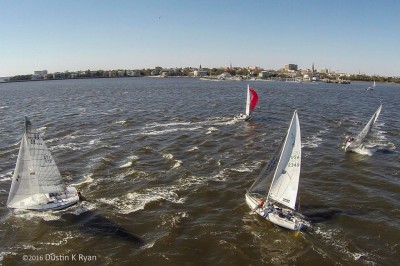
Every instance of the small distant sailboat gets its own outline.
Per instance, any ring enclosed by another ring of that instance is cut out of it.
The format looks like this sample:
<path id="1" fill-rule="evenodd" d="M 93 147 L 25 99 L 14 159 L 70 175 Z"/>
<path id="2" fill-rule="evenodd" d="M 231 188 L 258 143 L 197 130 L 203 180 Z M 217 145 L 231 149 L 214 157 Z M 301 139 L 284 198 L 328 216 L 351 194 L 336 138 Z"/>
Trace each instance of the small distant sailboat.
<path id="1" fill-rule="evenodd" d="M 292 230 L 299 230 L 304 227 L 311 225 L 305 220 L 303 215 L 296 211 L 296 204 L 299 184 L 301 161 L 301 141 L 299 119 L 295 110 L 287 133 L 269 164 L 265 167 L 250 188 L 245 196 L 247 204 L 252 210 L 265 219 L 279 226 Z"/>
<path id="2" fill-rule="evenodd" d="M 246 113 L 244 114 L 239 114 L 241 115 L 234 117 L 237 119 L 246 121 L 251 119 L 251 115 L 255 108 L 257 104 L 258 100 L 258 96 L 254 89 L 250 88 L 248 84 L 247 89 L 246 110 Z"/>
<path id="3" fill-rule="evenodd" d="M 375 79 L 373 85 L 374 86 L 370 86 L 365 90 L 372 91 L 375 89 L 376 85 Z"/>
<path id="4" fill-rule="evenodd" d="M 376 121 L 377 120 L 382 108 L 382 104 L 380 104 L 380 105 L 369 121 L 365 126 L 361 132 L 359 133 L 355 139 L 349 136 L 346 137 L 345 150 L 347 152 L 353 151 L 354 149 L 362 147 L 363 143 L 364 140 L 371 131 Z"/>
<path id="5" fill-rule="evenodd" d="M 7 208 L 42 211 L 49 210 L 57 210 L 69 207 L 79 201 L 79 194 L 74 187 L 66 187 L 63 182 L 61 175 L 56 165 L 52 156 L 40 135 L 35 129 L 32 129 L 31 121 L 25 116 L 25 130 L 22 138 L 16 165 L 13 176 L 7 204 Z"/>

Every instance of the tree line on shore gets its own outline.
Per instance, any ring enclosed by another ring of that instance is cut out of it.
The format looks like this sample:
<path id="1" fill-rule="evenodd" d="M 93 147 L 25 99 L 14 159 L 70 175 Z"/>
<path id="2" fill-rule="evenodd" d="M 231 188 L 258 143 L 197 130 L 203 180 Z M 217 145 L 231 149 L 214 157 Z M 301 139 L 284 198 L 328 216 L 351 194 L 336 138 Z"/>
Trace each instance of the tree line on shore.
<path id="1" fill-rule="evenodd" d="M 120 77 L 130 77 L 129 70 L 109 70 L 111 71 L 97 70 L 95 71 L 87 70 L 85 71 L 79 71 L 78 74 L 70 72 L 47 74 L 44 79 L 48 80 L 59 79 L 84 78 L 97 78 Z M 257 77 L 261 70 L 251 71 L 245 68 L 206 68 L 202 70 L 207 71 L 208 75 L 215 76 L 221 75 L 222 73 L 227 72 L 233 76 L 237 75 L 242 76 Z M 371 76 L 364 74 L 352 74 L 345 77 L 350 81 L 378 82 L 395 83 L 400 83 L 400 77 L 388 77 L 376 75 Z M 155 70 L 157 75 L 164 71 L 168 71 L 168 76 L 193 76 L 193 71 L 196 69 L 190 68 L 177 68 L 168 70 L 146 69 L 139 70 L 141 76 L 154 76 L 154 72 Z M 26 81 L 35 80 L 32 74 L 26 75 L 18 75 L 7 78 L 9 82 L 18 81 Z M 282 78 L 287 77 L 287 73 L 273 70 L 268 70 L 268 77 L 280 77 Z M 337 79 L 337 76 L 331 74 L 319 73 L 321 79 Z"/>

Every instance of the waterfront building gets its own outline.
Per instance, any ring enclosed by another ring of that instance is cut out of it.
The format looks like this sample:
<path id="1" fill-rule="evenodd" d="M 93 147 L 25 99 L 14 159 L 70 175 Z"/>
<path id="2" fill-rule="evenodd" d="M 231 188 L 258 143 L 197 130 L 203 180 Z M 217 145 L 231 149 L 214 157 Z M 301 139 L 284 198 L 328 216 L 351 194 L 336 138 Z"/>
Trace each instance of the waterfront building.
<path id="1" fill-rule="evenodd" d="M 140 70 L 128 70 L 127 72 L 127 76 L 136 77 L 141 77 L 141 73 Z"/>
<path id="2" fill-rule="evenodd" d="M 327 74 L 329 73 L 329 70 L 326 68 L 322 68 L 320 71 L 320 73 Z"/>
<path id="3" fill-rule="evenodd" d="M 195 70 L 194 73 L 194 77 L 204 77 L 208 75 L 208 72 L 207 71 L 203 69 L 198 69 L 200 70 Z"/>
<path id="4" fill-rule="evenodd" d="M 48 74 L 48 71 L 46 70 L 42 70 L 40 71 L 34 71 L 34 75 L 38 75 L 42 77 L 43 77 Z"/>
<path id="5" fill-rule="evenodd" d="M 284 67 L 286 71 L 297 71 L 298 69 L 298 65 L 294 64 L 286 64 L 285 67 Z"/>
<path id="6" fill-rule="evenodd" d="M 260 71 L 259 73 L 259 77 L 262 78 L 267 78 L 268 76 L 268 71 Z"/>

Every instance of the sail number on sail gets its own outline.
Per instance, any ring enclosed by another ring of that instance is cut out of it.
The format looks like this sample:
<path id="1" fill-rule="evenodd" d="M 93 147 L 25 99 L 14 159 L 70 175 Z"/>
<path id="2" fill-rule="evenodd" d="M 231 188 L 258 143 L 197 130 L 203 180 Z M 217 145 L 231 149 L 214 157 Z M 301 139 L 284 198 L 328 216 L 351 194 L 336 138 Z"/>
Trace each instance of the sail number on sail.
<path id="1" fill-rule="evenodd" d="M 288 163 L 288 167 L 299 167 L 300 165 L 300 155 L 298 154 L 294 154 L 290 156 L 290 159 Z"/>

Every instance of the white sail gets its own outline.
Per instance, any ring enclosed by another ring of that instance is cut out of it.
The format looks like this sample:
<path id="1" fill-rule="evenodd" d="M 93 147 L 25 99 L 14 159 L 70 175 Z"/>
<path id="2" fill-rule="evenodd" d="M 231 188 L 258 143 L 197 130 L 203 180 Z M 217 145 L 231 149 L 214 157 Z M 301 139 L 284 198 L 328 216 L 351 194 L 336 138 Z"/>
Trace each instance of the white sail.
<path id="1" fill-rule="evenodd" d="M 277 150 L 276 150 L 274 155 L 269 162 L 263 169 L 259 175 L 256 178 L 254 182 L 248 191 L 254 194 L 257 194 L 264 198 L 267 198 L 268 192 L 268 188 L 270 187 L 272 179 L 273 179 L 274 171 L 276 168 L 284 142 L 285 138 L 283 138 Z"/>
<path id="2" fill-rule="evenodd" d="M 279 161 L 275 171 L 269 192 L 268 198 L 292 209 L 295 209 L 295 206 L 297 197 L 300 173 L 301 161 L 301 143 L 299 119 L 296 111 L 295 111 L 292 118 L 291 123 L 286 136 Z"/>
<path id="3" fill-rule="evenodd" d="M 8 199 L 7 206 L 11 208 L 27 208 L 40 205 L 47 204 L 49 200 L 49 194 L 64 193 L 66 189 L 59 171 L 51 155 L 39 134 L 34 130 L 31 127 L 30 121 L 25 117 L 25 131 L 22 138 L 16 166 Z"/>
<path id="4" fill-rule="evenodd" d="M 250 89 L 248 84 L 247 88 L 247 92 L 246 107 L 246 113 L 244 113 L 248 116 L 250 116 L 250 99 L 251 95 L 250 94 Z"/>
<path id="5" fill-rule="evenodd" d="M 29 150 L 28 148 L 26 135 L 24 134 L 22 138 L 19 152 L 16 167 L 14 173 L 11 187 L 7 203 L 7 206 L 13 208 L 21 207 L 22 208 L 29 206 L 31 203 L 36 204 L 47 202 L 47 199 L 41 190 L 32 165 Z"/>
<path id="6" fill-rule="evenodd" d="M 351 143 L 347 144 L 346 149 L 353 149 L 359 147 L 363 142 L 366 137 L 371 131 L 380 113 L 382 108 L 382 104 L 381 104 L 368 122 L 363 129 Z"/>

